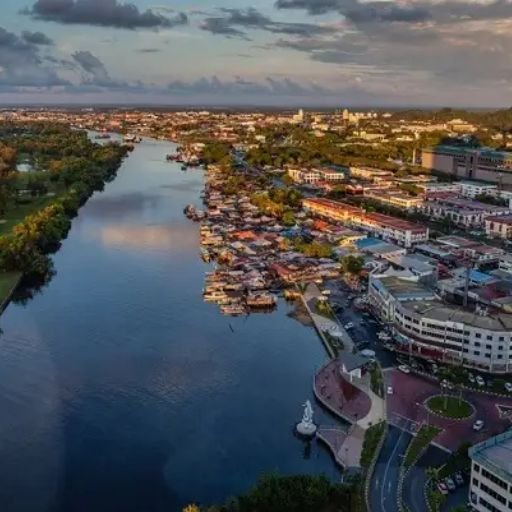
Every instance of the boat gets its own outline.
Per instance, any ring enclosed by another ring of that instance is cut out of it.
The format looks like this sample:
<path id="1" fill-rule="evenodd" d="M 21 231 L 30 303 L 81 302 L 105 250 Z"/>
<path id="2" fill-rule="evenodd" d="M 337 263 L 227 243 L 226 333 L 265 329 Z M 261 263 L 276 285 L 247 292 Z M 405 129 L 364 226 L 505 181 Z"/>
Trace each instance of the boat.
<path id="1" fill-rule="evenodd" d="M 246 312 L 245 308 L 241 305 L 224 305 L 226 306 L 221 306 L 221 312 L 226 315 L 235 316 L 246 314 Z"/>
<path id="2" fill-rule="evenodd" d="M 184 165 L 181 166 L 181 170 L 183 171 L 187 171 L 188 167 L 185 163 Z"/>
<path id="3" fill-rule="evenodd" d="M 196 209 L 194 205 L 192 204 L 190 204 L 186 206 L 184 210 L 184 214 L 189 218 L 192 218 L 195 214 L 196 213 Z"/>
<path id="4" fill-rule="evenodd" d="M 127 143 L 137 143 L 141 142 L 142 139 L 141 138 L 136 136 L 137 135 L 130 134 L 126 134 L 123 139 L 124 142 Z"/>
<path id="5" fill-rule="evenodd" d="M 255 308 L 273 308 L 276 304 L 276 298 L 269 293 L 249 293 L 246 298 L 246 303 L 248 307 Z"/>
<path id="6" fill-rule="evenodd" d="M 205 261 L 207 263 L 211 261 L 211 256 L 210 252 L 206 249 L 202 248 L 201 251 L 201 256 L 204 262 Z"/>

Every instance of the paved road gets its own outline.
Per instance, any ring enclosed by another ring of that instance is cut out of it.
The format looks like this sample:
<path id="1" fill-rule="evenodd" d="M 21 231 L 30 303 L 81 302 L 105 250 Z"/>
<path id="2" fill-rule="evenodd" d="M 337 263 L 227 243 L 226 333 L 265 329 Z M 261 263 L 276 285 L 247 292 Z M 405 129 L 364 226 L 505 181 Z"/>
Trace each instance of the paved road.
<path id="1" fill-rule="evenodd" d="M 446 452 L 434 446 L 430 446 L 414 467 L 410 471 L 404 481 L 403 490 L 403 501 L 410 512 L 428 512 L 424 497 L 423 491 L 427 478 L 425 471 L 428 467 L 438 467 L 445 463 L 449 456 Z"/>
<path id="2" fill-rule="evenodd" d="M 398 482 L 401 462 L 412 436 L 407 432 L 394 427 L 390 427 L 384 444 L 376 465 L 370 486 L 370 507 L 373 512 L 397 512 L 397 502 Z"/>

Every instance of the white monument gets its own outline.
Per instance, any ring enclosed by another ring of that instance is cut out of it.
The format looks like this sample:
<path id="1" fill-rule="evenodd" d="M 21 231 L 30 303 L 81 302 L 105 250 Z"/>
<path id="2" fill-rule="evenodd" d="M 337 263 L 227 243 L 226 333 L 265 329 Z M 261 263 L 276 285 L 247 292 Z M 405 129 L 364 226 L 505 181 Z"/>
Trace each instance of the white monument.
<path id="1" fill-rule="evenodd" d="M 308 399 L 307 402 L 303 405 L 304 409 L 303 417 L 301 421 L 296 426 L 296 431 L 301 435 L 306 437 L 310 437 L 314 436 L 317 430 L 317 426 L 313 423 L 313 416 L 314 412 L 310 401 Z"/>

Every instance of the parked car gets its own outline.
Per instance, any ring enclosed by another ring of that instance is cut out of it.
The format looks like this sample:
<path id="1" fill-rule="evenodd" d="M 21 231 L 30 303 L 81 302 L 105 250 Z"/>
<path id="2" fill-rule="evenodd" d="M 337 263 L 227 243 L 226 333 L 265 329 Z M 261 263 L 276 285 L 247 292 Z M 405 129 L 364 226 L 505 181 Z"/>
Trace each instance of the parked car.
<path id="1" fill-rule="evenodd" d="M 478 432 L 482 430 L 484 426 L 484 421 L 479 419 L 480 420 L 476 420 L 473 425 L 473 430 Z"/>
<path id="2" fill-rule="evenodd" d="M 512 383 L 510 382 L 506 382 L 504 386 L 505 390 L 510 393 L 512 393 Z"/>
<path id="3" fill-rule="evenodd" d="M 351 322 L 348 323 L 344 325 L 345 330 L 349 330 L 354 328 L 354 324 Z"/>
<path id="4" fill-rule="evenodd" d="M 476 377 L 476 383 L 481 387 L 485 386 L 485 382 L 483 378 L 480 375 Z"/>
<path id="5" fill-rule="evenodd" d="M 476 382 L 475 376 L 471 373 L 469 373 L 468 376 L 468 380 L 471 384 L 475 384 Z"/>
<path id="6" fill-rule="evenodd" d="M 387 389 L 387 394 L 389 395 L 393 395 L 394 391 L 392 386 L 388 386 Z"/>
<path id="7" fill-rule="evenodd" d="M 406 374 L 409 374 L 411 371 L 410 367 L 406 365 L 402 364 L 403 365 L 398 366 L 398 370 Z"/>
<path id="8" fill-rule="evenodd" d="M 465 482 L 461 472 L 457 472 L 454 476 L 455 482 L 458 486 L 463 486 Z"/>
<path id="9" fill-rule="evenodd" d="M 449 491 L 445 483 L 441 481 L 437 483 L 437 488 L 441 494 L 446 495 L 450 492 Z"/>
<path id="10" fill-rule="evenodd" d="M 449 491 L 454 491 L 456 490 L 456 486 L 454 481 L 452 478 L 448 477 L 445 479 L 445 483 Z"/>

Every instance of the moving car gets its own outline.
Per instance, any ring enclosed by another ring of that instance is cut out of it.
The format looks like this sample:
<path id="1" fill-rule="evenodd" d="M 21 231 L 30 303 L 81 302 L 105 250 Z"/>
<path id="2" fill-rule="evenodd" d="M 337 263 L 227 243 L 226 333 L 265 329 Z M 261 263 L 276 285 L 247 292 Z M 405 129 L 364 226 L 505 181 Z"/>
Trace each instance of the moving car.
<path id="1" fill-rule="evenodd" d="M 406 365 L 400 365 L 399 367 L 398 365 L 398 370 L 406 374 L 409 374 L 411 371 L 410 367 Z"/>
<path id="2" fill-rule="evenodd" d="M 344 325 L 345 330 L 349 330 L 354 328 L 354 324 L 351 322 L 348 323 Z"/>
<path id="3" fill-rule="evenodd" d="M 393 388 L 392 386 L 388 386 L 387 389 L 387 394 L 389 395 L 393 395 Z"/>
<path id="4" fill-rule="evenodd" d="M 457 472 L 454 476 L 455 482 L 458 486 L 463 486 L 465 482 L 461 472 Z"/>
<path id="5" fill-rule="evenodd" d="M 481 431 L 484 426 L 484 421 L 479 419 L 480 420 L 476 420 L 473 425 L 473 430 L 479 432 L 477 431 Z"/>

